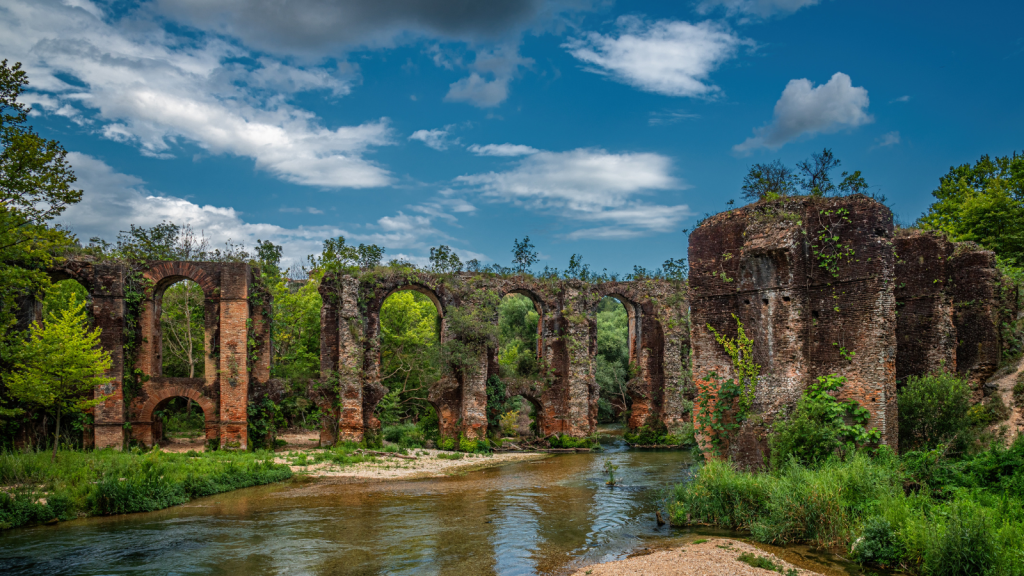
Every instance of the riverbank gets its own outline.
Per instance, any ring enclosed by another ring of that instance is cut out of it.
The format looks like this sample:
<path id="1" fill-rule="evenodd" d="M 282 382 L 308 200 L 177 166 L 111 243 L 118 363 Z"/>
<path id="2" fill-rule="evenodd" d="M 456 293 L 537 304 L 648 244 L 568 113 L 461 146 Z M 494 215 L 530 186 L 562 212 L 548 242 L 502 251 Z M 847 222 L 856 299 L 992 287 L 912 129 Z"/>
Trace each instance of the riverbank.
<path id="1" fill-rule="evenodd" d="M 771 574 L 783 574 L 787 576 L 820 576 L 819 573 L 801 569 L 771 554 L 758 549 L 749 544 L 735 540 L 719 538 L 696 539 L 691 543 L 668 550 L 660 550 L 622 560 L 586 566 L 575 572 L 572 576 L 637 576 L 655 574 L 667 576 L 765 576 Z"/>
<path id="2" fill-rule="evenodd" d="M 237 489 L 280 481 L 292 476 L 291 467 L 275 462 L 270 452 L 233 452 L 227 451 L 170 453 L 159 450 L 118 452 L 111 450 L 92 451 L 59 451 L 57 461 L 51 462 L 51 452 L 10 452 L 0 454 L 0 530 L 27 525 L 57 522 L 87 516 L 153 511 L 184 503 L 193 499 Z"/>
<path id="3" fill-rule="evenodd" d="M 341 450 L 337 449 L 316 449 L 300 450 L 278 453 L 273 461 L 277 464 L 288 465 L 293 473 L 311 476 L 366 481 L 409 480 L 448 476 L 513 463 L 548 458 L 550 454 L 524 452 L 492 454 L 476 453 L 465 453 L 424 448 L 406 450 L 405 453 L 358 449 Z"/>

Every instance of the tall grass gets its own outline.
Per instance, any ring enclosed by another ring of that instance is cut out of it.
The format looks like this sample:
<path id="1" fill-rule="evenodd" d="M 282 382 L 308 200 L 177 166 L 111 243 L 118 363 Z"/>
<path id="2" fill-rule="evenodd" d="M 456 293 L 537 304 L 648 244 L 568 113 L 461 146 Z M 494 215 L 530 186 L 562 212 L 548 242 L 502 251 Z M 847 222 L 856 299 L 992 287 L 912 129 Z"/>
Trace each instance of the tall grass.
<path id="1" fill-rule="evenodd" d="M 195 498 L 246 487 L 280 481 L 291 476 L 290 467 L 273 463 L 273 454 L 268 452 L 249 452 L 167 453 L 156 450 L 148 452 L 119 452 L 104 450 L 91 452 L 61 451 L 56 462 L 51 462 L 49 454 L 35 452 L 0 452 L 0 530 L 35 523 L 65 520 L 82 515 L 102 515 L 149 511 L 184 503 Z"/>
<path id="2" fill-rule="evenodd" d="M 902 459 L 883 446 L 874 458 L 860 452 L 845 460 L 832 459 L 811 468 L 792 461 L 772 472 L 750 473 L 738 471 L 730 462 L 712 461 L 697 470 L 689 482 L 677 486 L 669 509 L 673 525 L 700 524 L 749 531 L 755 540 L 775 544 L 804 543 L 848 553 L 865 563 L 935 576 L 972 575 L 1005 576 L 1024 574 L 1024 438 L 1008 449 L 998 446 L 967 460 L 944 460 L 940 451 L 907 454 Z"/>

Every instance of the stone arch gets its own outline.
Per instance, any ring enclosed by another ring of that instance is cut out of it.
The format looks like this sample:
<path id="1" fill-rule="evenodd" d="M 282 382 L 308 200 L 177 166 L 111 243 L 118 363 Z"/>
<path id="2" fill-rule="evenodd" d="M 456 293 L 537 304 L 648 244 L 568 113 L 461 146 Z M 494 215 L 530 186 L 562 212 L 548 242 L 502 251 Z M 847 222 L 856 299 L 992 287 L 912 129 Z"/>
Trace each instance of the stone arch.
<path id="1" fill-rule="evenodd" d="M 622 304 L 627 313 L 629 360 L 630 364 L 638 362 L 641 355 L 640 351 L 642 328 L 642 306 L 624 294 L 625 290 L 612 289 L 599 291 L 591 312 L 596 316 L 597 308 L 605 297 L 615 298 Z"/>
<path id="2" fill-rule="evenodd" d="M 153 283 L 151 290 L 153 296 L 160 294 L 169 286 L 183 279 L 195 281 L 203 290 L 205 299 L 216 299 L 218 284 L 216 280 L 199 266 L 189 262 L 160 262 L 149 269 L 142 275 Z"/>
<path id="3" fill-rule="evenodd" d="M 219 361 L 209 352 L 215 349 L 219 337 L 220 293 L 218 281 L 198 264 L 187 262 L 161 262 L 154 265 L 142 275 L 153 284 L 147 291 L 147 300 L 141 321 L 145 344 L 143 354 L 140 354 L 140 363 L 144 372 L 153 377 L 163 377 L 163 335 L 160 323 L 164 292 L 173 284 L 186 280 L 196 282 L 203 292 L 204 304 L 204 377 L 208 383 L 212 383 L 216 377 Z"/>
<path id="4" fill-rule="evenodd" d="M 132 429 L 133 437 L 147 447 L 154 445 L 153 420 L 153 415 L 158 406 L 174 397 L 189 398 L 198 404 L 204 412 L 206 439 L 213 439 L 219 437 L 219 406 L 213 399 L 205 395 L 201 391 L 184 384 L 174 384 L 156 385 L 148 382 L 144 387 L 145 402 L 132 408 Z"/>

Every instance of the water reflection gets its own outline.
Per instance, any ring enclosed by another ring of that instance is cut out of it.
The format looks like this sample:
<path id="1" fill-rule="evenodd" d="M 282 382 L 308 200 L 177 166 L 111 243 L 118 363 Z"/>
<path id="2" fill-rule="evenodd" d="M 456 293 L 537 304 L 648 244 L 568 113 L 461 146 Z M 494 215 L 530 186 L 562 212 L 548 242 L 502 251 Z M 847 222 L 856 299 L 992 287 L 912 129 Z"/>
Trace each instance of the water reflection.
<path id="1" fill-rule="evenodd" d="M 120 574 L 143 571 L 172 574 L 315 574 L 319 575 L 424 574 L 485 574 L 518 575 L 560 573 L 571 564 L 622 558 L 642 541 L 670 531 L 656 526 L 652 517 L 663 488 L 684 478 L 691 461 L 686 452 L 629 452 L 619 440 L 611 440 L 604 454 L 561 455 L 541 461 L 511 465 L 438 480 L 361 484 L 296 481 L 285 485 L 242 490 L 155 513 L 78 521 L 58 526 L 16 530 L 0 536 L 0 572 L 7 574 Z M 616 488 L 605 487 L 604 459 L 609 458 L 619 466 Z"/>

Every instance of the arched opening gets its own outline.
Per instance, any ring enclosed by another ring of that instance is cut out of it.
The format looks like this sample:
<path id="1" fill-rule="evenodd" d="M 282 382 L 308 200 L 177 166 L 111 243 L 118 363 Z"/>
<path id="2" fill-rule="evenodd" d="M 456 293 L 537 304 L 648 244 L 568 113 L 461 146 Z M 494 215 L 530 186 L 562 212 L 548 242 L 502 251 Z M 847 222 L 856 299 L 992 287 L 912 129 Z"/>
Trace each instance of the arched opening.
<path id="1" fill-rule="evenodd" d="M 307 279 L 294 279 L 280 276 L 271 278 L 272 312 L 270 321 L 272 361 L 270 367 L 270 378 L 282 380 L 286 383 L 286 392 L 278 403 L 288 430 L 277 432 L 291 441 L 302 443 L 312 437 L 308 431 L 316 429 L 320 425 L 321 401 L 308 393 L 308 382 L 317 380 L 320 376 L 321 360 L 321 311 L 324 303 L 319 290 L 319 277 L 312 276 Z"/>
<path id="2" fill-rule="evenodd" d="M 487 384 L 488 392 L 488 423 L 494 437 L 537 436 L 540 432 L 541 403 L 535 398 L 529 398 L 512 392 L 529 388 L 529 382 L 539 380 L 543 371 L 540 306 L 527 295 L 520 293 L 510 293 L 503 297 L 498 309 L 499 344 L 495 354 L 497 373 L 491 375 Z"/>
<path id="3" fill-rule="evenodd" d="M 92 322 L 91 307 L 91 296 L 86 288 L 76 280 L 68 278 L 53 282 L 47 291 L 42 301 L 41 320 L 45 321 L 51 315 L 70 308 L 75 303 L 86 302 L 86 311 Z"/>
<path id="4" fill-rule="evenodd" d="M 154 409 L 152 415 L 153 429 L 153 442 L 160 445 L 186 449 L 201 449 L 206 440 L 207 416 L 202 406 L 191 398 L 178 396 L 173 396 L 159 402 Z"/>
<path id="5" fill-rule="evenodd" d="M 203 378 L 206 371 L 206 338 L 205 303 L 203 291 L 199 284 L 189 279 L 181 279 L 166 287 L 157 301 L 157 314 L 159 319 L 161 351 L 161 368 L 163 377 L 196 378 Z"/>
<path id="6" fill-rule="evenodd" d="M 629 382 L 635 371 L 635 357 L 633 353 L 636 339 L 633 315 L 628 312 L 632 305 L 627 306 L 626 300 L 611 296 L 607 296 L 602 299 L 597 308 L 596 318 L 597 332 L 597 348 L 595 362 L 595 377 L 599 387 L 598 414 L 598 422 L 609 423 L 627 420 L 632 404 L 632 400 L 629 390 Z"/>
<path id="7" fill-rule="evenodd" d="M 436 438 L 438 434 L 438 417 L 436 409 L 428 400 L 430 389 L 441 377 L 440 345 L 443 322 L 442 311 L 436 296 L 425 288 L 412 285 L 397 288 L 382 301 L 379 316 L 380 352 L 379 365 L 380 382 L 386 389 L 385 395 L 376 406 L 374 414 L 380 421 L 383 428 L 384 439 L 410 447 L 422 445 L 425 440 Z"/>

